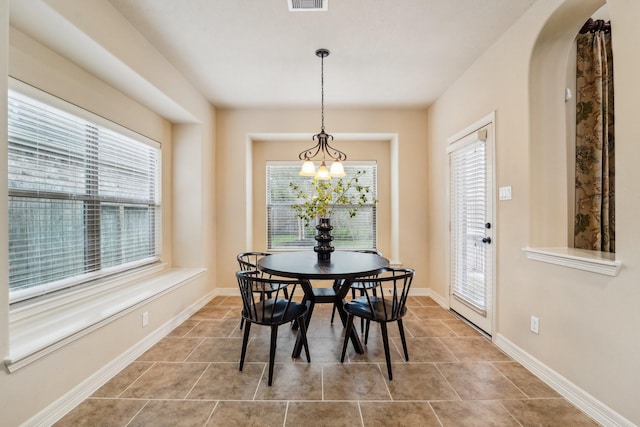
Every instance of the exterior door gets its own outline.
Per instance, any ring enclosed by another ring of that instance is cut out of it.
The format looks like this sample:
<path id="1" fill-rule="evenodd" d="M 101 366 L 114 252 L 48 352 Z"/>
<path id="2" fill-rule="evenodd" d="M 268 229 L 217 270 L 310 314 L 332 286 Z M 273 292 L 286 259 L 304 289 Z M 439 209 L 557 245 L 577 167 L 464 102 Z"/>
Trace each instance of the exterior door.
<path id="1" fill-rule="evenodd" d="M 450 173 L 450 247 L 449 294 L 450 308 L 490 335 L 492 335 L 494 291 L 494 264 L 495 254 L 493 238 L 494 227 L 493 208 L 494 199 L 493 156 L 493 124 L 491 122 L 476 130 L 452 141 L 448 149 Z"/>

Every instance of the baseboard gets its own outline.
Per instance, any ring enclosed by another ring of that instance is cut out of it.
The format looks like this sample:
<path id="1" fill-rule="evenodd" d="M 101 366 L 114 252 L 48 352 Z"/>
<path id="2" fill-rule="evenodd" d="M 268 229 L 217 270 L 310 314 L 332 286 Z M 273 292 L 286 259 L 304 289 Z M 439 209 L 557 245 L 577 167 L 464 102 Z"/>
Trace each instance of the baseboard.
<path id="1" fill-rule="evenodd" d="M 536 376 L 585 413 L 601 424 L 606 427 L 637 427 L 636 425 L 604 404 L 588 393 L 526 352 L 509 340 L 500 334 L 496 334 L 493 341 L 499 348 L 530 371 Z"/>
<path id="2" fill-rule="evenodd" d="M 199 310 L 218 294 L 216 289 L 201 298 L 130 348 L 117 358 L 106 365 L 84 381 L 48 406 L 26 422 L 21 427 L 51 426 L 96 391 L 128 365 L 133 362 L 141 355 Z"/>
<path id="3" fill-rule="evenodd" d="M 436 301 L 440 305 L 444 307 L 445 305 L 443 298 L 436 294 L 430 289 L 426 288 L 411 288 L 410 293 L 411 296 L 426 296 L 430 297 Z M 217 291 L 216 295 L 221 296 L 240 296 L 237 286 L 230 288 L 217 288 L 216 291 Z"/>

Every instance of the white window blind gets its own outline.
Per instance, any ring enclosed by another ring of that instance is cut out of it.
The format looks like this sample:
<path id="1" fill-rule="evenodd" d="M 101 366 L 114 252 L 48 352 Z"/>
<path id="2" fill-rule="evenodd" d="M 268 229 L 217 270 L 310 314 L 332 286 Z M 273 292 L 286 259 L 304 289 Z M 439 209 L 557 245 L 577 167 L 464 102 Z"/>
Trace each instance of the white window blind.
<path id="1" fill-rule="evenodd" d="M 487 256 L 486 245 L 482 239 L 486 236 L 485 227 L 487 215 L 485 202 L 486 198 L 486 168 L 485 145 L 484 141 L 475 140 L 451 152 L 450 158 L 451 176 L 450 186 L 452 241 L 453 248 L 452 255 L 452 295 L 473 309 L 484 315 L 486 311 L 486 276 Z"/>
<path id="2" fill-rule="evenodd" d="M 137 139 L 17 92 L 9 91 L 8 112 L 9 248 L 9 282 L 11 301 L 15 302 L 159 260 L 159 145 L 142 137 Z"/>
<path id="3" fill-rule="evenodd" d="M 300 163 L 268 161 L 266 166 L 267 233 L 267 239 L 268 249 L 296 249 L 313 247 L 317 243 L 314 238 L 316 234 L 315 224 L 310 224 L 305 227 L 304 221 L 296 218 L 292 206 L 300 202 L 296 197 L 289 184 L 294 182 L 311 195 L 312 190 L 311 185 L 312 177 L 299 176 Z M 349 217 L 348 210 L 355 206 L 347 205 L 338 205 L 331 218 L 333 244 L 338 249 L 376 249 L 376 203 L 370 203 L 358 208 L 357 213 L 353 218 Z M 370 200 L 377 199 L 377 166 L 375 162 L 345 162 L 344 167 L 347 176 L 342 178 L 346 183 L 360 170 L 366 172 L 358 177 L 359 184 L 370 188 L 371 194 Z"/>

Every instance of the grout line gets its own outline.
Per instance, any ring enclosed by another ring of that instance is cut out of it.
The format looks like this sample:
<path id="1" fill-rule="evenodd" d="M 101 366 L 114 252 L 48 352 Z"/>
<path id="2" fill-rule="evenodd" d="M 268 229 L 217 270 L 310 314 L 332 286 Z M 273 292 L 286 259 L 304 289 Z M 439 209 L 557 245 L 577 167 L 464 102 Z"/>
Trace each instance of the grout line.
<path id="1" fill-rule="evenodd" d="M 206 420 L 204 425 L 207 426 L 212 418 L 215 411 L 220 403 L 219 399 L 215 404 Z"/>
<path id="2" fill-rule="evenodd" d="M 131 418 L 127 423 L 125 426 L 125 427 L 129 426 L 134 419 L 138 416 L 149 403 L 150 402 L 148 399 L 147 401 Z"/>

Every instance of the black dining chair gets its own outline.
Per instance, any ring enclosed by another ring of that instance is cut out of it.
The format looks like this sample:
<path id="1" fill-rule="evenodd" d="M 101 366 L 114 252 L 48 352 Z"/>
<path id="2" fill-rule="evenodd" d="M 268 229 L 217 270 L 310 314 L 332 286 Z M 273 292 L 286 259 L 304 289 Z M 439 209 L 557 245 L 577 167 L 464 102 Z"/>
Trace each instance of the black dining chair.
<path id="1" fill-rule="evenodd" d="M 362 287 L 371 287 L 371 282 L 362 279 L 377 277 L 374 275 L 371 276 L 367 276 L 359 279 L 359 281 L 356 281 L 351 285 L 352 299 L 355 299 L 359 290 L 360 296 L 364 295 Z M 365 253 L 379 255 L 377 256 L 382 256 L 381 252 L 374 250 L 357 250 L 353 252 Z M 338 306 L 334 305 L 331 318 L 331 323 L 333 323 L 337 307 Z M 361 319 L 361 332 L 364 332 L 364 320 Z M 375 289 L 372 291 L 375 292 Z"/>
<path id="2" fill-rule="evenodd" d="M 243 303 L 242 316 L 246 324 L 244 330 L 243 340 L 239 368 L 241 372 L 243 368 L 250 331 L 252 323 L 271 327 L 269 362 L 268 385 L 272 386 L 274 363 L 276 348 L 278 327 L 283 324 L 296 321 L 298 325 L 298 334 L 301 334 L 302 342 L 308 362 L 310 362 L 310 356 L 306 334 L 306 328 L 304 318 L 307 312 L 307 307 L 293 300 L 297 288 L 301 285 L 299 280 L 275 279 L 263 277 L 256 270 L 238 271 L 236 275 Z"/>
<path id="3" fill-rule="evenodd" d="M 409 268 L 389 268 L 372 278 L 366 278 L 361 281 L 357 279 L 354 283 L 360 282 L 363 295 L 344 304 L 344 309 L 348 316 L 341 358 L 344 363 L 349 335 L 353 327 L 354 316 L 366 320 L 365 345 L 367 344 L 370 321 L 380 323 L 389 380 L 392 380 L 392 371 L 389 348 L 387 328 L 387 323 L 397 322 L 404 352 L 405 360 L 409 360 L 407 347 L 402 320 L 407 311 L 406 302 L 414 275 L 414 270 Z"/>
<path id="4" fill-rule="evenodd" d="M 260 277 L 271 278 L 272 276 L 261 271 L 257 268 L 257 263 L 260 258 L 271 255 L 271 253 L 259 251 L 251 251 L 237 254 L 237 260 L 241 271 L 255 271 Z M 260 299 L 266 297 L 270 299 L 274 291 L 278 289 L 277 283 L 273 283 L 273 287 L 259 292 Z M 243 329 L 244 319 L 241 319 L 240 329 Z M 286 287 L 284 289 L 284 297 L 288 298 Z"/>

